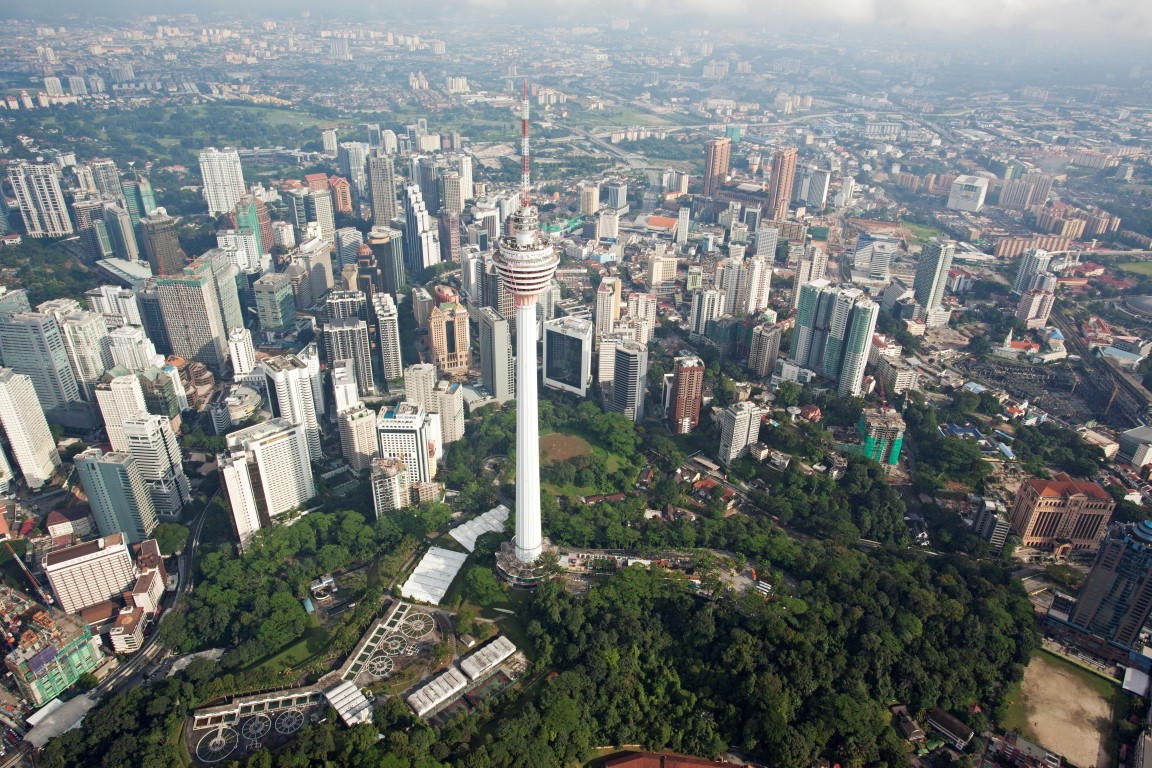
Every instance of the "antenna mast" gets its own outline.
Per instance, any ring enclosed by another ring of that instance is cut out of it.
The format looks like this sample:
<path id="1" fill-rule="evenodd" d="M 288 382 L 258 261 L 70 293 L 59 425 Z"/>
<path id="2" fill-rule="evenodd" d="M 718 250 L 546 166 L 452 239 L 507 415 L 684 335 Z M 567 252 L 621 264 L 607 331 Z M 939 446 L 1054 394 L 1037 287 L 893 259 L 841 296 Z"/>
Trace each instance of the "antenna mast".
<path id="1" fill-rule="evenodd" d="M 529 191 L 530 183 L 529 160 L 529 106 L 526 79 L 523 84 L 522 119 L 521 158 L 522 171 L 521 190 L 521 207 L 526 208 L 530 206 Z"/>

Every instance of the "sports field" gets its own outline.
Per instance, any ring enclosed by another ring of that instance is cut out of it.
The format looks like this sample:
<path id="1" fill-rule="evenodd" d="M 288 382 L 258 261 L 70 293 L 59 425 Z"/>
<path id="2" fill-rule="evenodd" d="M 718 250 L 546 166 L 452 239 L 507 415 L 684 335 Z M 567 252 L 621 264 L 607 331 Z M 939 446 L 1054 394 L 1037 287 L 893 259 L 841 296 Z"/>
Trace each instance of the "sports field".
<path id="1" fill-rule="evenodd" d="M 559 462 L 579 456 L 590 455 L 593 447 L 581 437 L 556 433 L 543 436 L 540 440 L 541 457 L 548 463 Z"/>

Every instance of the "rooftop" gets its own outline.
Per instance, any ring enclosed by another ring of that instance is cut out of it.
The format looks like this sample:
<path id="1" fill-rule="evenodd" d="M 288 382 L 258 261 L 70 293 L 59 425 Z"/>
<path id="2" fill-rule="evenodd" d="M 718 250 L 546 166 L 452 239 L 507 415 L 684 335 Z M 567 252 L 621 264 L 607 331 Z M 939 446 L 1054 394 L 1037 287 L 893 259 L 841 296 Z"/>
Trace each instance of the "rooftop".
<path id="1" fill-rule="evenodd" d="M 44 563 L 45 567 L 58 566 L 70 561 L 86 557 L 111 547 L 124 545 L 124 539 L 121 533 L 112 534 L 90 541 L 54 550 L 47 553 Z"/>
<path id="2" fill-rule="evenodd" d="M 1040 496 L 1054 498 L 1084 495 L 1103 500 L 1111 500 L 1111 496 L 1097 483 L 1086 481 L 1075 481 L 1066 473 L 1060 473 L 1050 480 L 1034 479 L 1028 481 L 1031 486 Z"/>

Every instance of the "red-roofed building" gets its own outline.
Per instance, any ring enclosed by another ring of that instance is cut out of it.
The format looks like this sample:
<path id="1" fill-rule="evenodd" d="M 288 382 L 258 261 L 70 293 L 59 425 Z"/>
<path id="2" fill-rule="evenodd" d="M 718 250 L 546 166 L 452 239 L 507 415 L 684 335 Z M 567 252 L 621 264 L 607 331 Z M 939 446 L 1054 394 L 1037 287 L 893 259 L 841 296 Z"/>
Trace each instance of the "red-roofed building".
<path id="1" fill-rule="evenodd" d="M 1050 480 L 1033 479 L 1023 483 L 1018 491 L 1012 513 L 1011 532 L 1021 537 L 1025 546 L 1048 550 L 1071 549 L 1096 550 L 1105 532 L 1116 503 L 1105 489 L 1093 482 L 1073 480 L 1067 473 L 1060 473 Z"/>

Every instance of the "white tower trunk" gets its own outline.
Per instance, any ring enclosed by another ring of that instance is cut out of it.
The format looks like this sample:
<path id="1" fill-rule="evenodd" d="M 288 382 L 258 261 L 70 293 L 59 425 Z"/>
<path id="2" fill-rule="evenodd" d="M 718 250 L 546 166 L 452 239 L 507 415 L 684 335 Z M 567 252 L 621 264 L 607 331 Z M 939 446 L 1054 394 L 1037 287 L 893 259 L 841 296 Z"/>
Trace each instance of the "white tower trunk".
<path id="1" fill-rule="evenodd" d="M 542 525 L 541 521 L 538 416 L 536 369 L 536 303 L 534 295 L 530 301 L 519 300 L 516 312 L 517 336 L 516 383 L 517 430 L 516 435 L 516 489 L 515 554 L 519 561 L 532 564 L 540 555 L 542 550 Z"/>

